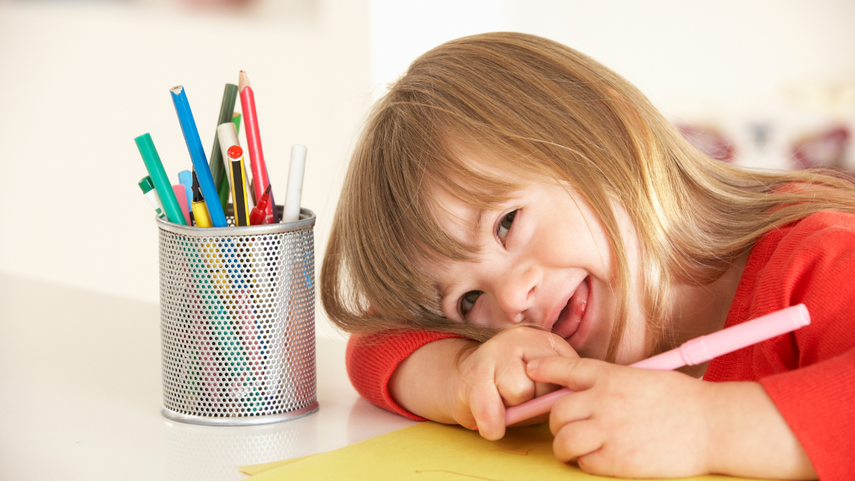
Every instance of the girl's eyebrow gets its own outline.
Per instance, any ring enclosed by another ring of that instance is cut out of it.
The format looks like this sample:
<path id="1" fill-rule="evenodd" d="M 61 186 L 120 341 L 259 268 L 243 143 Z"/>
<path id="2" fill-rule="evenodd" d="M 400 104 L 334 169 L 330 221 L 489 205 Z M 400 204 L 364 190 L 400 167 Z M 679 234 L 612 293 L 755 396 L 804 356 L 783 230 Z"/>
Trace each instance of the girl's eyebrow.
<path id="1" fill-rule="evenodd" d="M 481 232 L 484 221 L 484 218 L 488 211 L 484 209 L 480 209 L 476 212 L 476 216 L 474 226 L 474 232 L 476 239 Z"/>
<path id="2" fill-rule="evenodd" d="M 459 241 L 469 244 L 477 244 L 481 238 L 482 231 L 485 219 L 491 211 L 487 209 L 473 207 L 472 210 L 468 210 L 461 213 L 452 214 L 455 216 L 457 225 L 450 234 Z M 467 234 L 473 236 L 467 240 L 465 237 Z M 471 229 L 466 228 L 471 225 Z M 464 236 L 462 238 L 456 236 Z"/>

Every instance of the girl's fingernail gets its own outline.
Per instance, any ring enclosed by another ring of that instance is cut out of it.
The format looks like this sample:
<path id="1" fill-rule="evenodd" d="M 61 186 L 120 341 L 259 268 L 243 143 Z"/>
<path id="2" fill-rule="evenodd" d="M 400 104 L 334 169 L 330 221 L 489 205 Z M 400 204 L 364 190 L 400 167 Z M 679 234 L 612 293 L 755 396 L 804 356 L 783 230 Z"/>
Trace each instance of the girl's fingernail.
<path id="1" fill-rule="evenodd" d="M 473 425 L 473 430 L 476 431 L 478 431 L 478 428 L 476 424 L 474 427 Z"/>
<path id="2" fill-rule="evenodd" d="M 539 363 L 539 360 L 532 360 L 534 361 L 530 361 L 527 365 L 527 370 L 530 371 L 534 371 L 537 367 Z"/>

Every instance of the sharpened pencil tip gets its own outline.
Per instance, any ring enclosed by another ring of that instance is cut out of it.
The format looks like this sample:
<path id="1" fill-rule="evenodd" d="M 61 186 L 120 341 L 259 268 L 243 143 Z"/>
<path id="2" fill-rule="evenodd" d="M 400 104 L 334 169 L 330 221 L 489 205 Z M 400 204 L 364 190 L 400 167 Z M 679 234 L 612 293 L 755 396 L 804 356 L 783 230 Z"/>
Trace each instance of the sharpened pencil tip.
<path id="1" fill-rule="evenodd" d="M 241 70 L 239 76 L 239 91 L 243 91 L 245 87 L 251 87 L 248 77 L 245 71 Z"/>
<path id="2" fill-rule="evenodd" d="M 171 92 L 177 95 L 181 93 L 183 89 L 183 85 L 179 85 L 170 89 L 170 93 Z"/>

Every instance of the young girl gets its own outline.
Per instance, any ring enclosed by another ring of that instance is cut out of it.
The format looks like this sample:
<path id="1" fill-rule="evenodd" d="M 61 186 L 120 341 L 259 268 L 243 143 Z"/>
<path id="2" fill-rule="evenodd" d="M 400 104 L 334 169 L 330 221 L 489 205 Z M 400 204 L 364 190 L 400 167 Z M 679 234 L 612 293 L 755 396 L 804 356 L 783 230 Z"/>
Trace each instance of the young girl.
<path id="1" fill-rule="evenodd" d="M 326 312 L 343 329 L 353 333 L 348 349 L 348 370 L 355 388 L 375 404 L 406 416 L 475 428 L 488 440 L 504 436 L 504 409 L 565 385 L 576 393 L 559 399 L 547 419 L 555 436 L 554 455 L 595 474 L 640 477 L 718 473 L 756 477 L 845 479 L 855 472 L 855 219 L 855 190 L 847 180 L 816 172 L 750 172 L 709 159 L 690 146 L 637 89 L 597 62 L 556 42 L 524 34 L 496 33 L 463 38 L 440 46 L 418 58 L 374 109 L 350 165 L 323 265 L 321 295 Z M 812 325 L 681 372 L 656 372 L 624 367 L 689 340 L 798 303 L 808 305 Z"/>

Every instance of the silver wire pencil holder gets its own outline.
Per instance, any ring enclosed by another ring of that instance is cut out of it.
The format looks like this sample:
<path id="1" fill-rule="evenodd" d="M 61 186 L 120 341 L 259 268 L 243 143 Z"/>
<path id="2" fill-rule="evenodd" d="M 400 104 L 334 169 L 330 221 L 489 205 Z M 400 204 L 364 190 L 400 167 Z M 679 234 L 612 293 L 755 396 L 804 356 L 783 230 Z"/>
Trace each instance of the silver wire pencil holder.
<path id="1" fill-rule="evenodd" d="M 314 212 L 302 208 L 300 220 L 294 222 L 244 227 L 206 228 L 182 226 L 158 219 L 163 400 L 162 414 L 172 420 L 193 424 L 240 426 L 272 423 L 299 418 L 317 411 L 315 341 Z"/>

